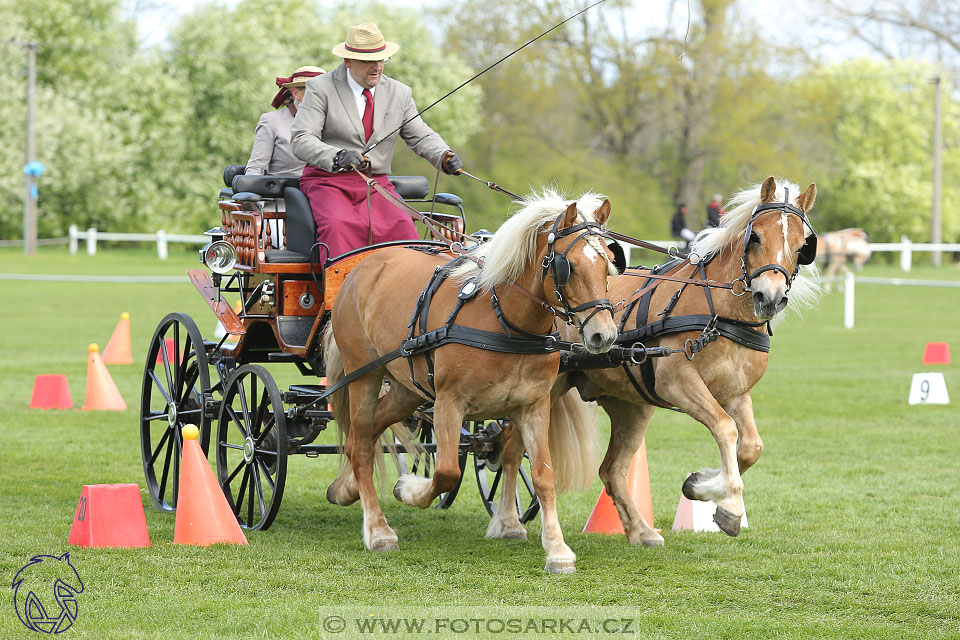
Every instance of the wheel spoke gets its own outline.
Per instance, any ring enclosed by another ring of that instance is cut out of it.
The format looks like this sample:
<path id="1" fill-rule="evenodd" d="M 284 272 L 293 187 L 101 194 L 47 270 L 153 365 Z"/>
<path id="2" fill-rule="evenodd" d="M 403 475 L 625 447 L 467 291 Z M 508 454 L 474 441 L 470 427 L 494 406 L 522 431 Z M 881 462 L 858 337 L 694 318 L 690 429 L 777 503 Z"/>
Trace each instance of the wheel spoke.
<path id="1" fill-rule="evenodd" d="M 261 473 L 255 464 L 255 468 L 253 472 L 254 476 L 254 483 L 256 487 L 256 491 L 259 509 L 259 513 L 261 514 L 261 518 L 266 514 L 267 510 L 262 484 Z"/>
<path id="2" fill-rule="evenodd" d="M 155 370 L 150 370 L 149 374 L 164 400 L 165 400 L 166 404 L 173 402 L 173 399 L 167 389 L 162 384 L 162 383 L 157 375 Z"/>
<path id="3" fill-rule="evenodd" d="M 234 510 L 234 513 L 239 516 L 246 490 L 247 483 L 249 479 L 249 468 L 245 463 L 243 466 L 244 472 L 242 476 Z"/>
<path id="4" fill-rule="evenodd" d="M 499 484 L 502 474 L 502 468 L 494 474 L 493 481 L 490 486 L 488 497 L 489 500 L 494 500 L 497 488 Z"/>
<path id="5" fill-rule="evenodd" d="M 182 387 L 178 387 L 178 392 L 177 396 L 179 400 L 185 400 L 189 394 L 194 392 L 197 380 L 199 379 L 199 366 L 193 367 L 187 372 L 186 371 L 182 383 Z"/>
<path id="6" fill-rule="evenodd" d="M 152 455 L 149 462 L 151 467 L 154 464 L 164 444 L 170 436 L 172 430 L 168 429 L 164 429 L 164 434 L 160 437 L 157 446 Z"/>
<path id="7" fill-rule="evenodd" d="M 174 442 L 175 438 L 169 438 L 167 442 L 168 444 L 163 466 L 162 477 L 158 490 L 158 498 L 162 501 L 165 493 L 167 478 L 168 478 L 172 452 L 174 447 Z"/>
<path id="8" fill-rule="evenodd" d="M 256 463 L 260 468 L 270 487 L 271 491 L 275 492 L 276 488 L 276 484 L 274 480 L 271 476 L 264 463 L 260 458 L 256 458 Z M 275 456 L 275 452 L 266 452 L 270 454 Z"/>
<path id="9" fill-rule="evenodd" d="M 226 479 L 225 484 L 230 484 L 234 479 L 239 471 L 244 468 L 245 462 L 241 459 L 240 463 L 237 466 L 229 475 Z M 242 450 L 242 447 L 237 447 L 230 445 L 226 445 L 230 448 L 236 448 Z"/>
<path id="10" fill-rule="evenodd" d="M 166 408 L 163 412 L 153 412 L 148 415 L 143 417 L 142 420 L 148 422 L 167 418 Z"/>
<path id="11" fill-rule="evenodd" d="M 234 407 L 225 405 L 224 408 L 231 418 L 231 422 L 236 426 L 239 431 L 241 437 L 245 439 L 247 434 L 246 433 L 242 419 L 238 416 Z"/>
<path id="12" fill-rule="evenodd" d="M 256 483 L 256 473 L 253 465 L 249 465 L 250 469 L 251 482 L 249 484 L 249 493 L 247 505 L 248 513 L 247 526 L 253 526 L 254 504 L 254 486 Z"/>

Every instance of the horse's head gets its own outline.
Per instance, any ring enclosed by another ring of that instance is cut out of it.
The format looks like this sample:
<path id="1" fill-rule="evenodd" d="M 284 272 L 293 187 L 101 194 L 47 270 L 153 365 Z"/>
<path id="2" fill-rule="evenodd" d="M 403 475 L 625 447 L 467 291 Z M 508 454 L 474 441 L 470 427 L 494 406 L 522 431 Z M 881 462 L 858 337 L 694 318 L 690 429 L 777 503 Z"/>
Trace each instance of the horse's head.
<path id="1" fill-rule="evenodd" d="M 806 212 L 812 207 L 816 196 L 816 185 L 812 182 L 803 193 L 792 194 L 788 185 L 778 195 L 776 180 L 771 175 L 760 186 L 760 203 L 752 211 L 743 233 L 742 280 L 752 295 L 755 315 L 760 319 L 770 320 L 788 304 L 787 296 L 800 265 L 811 264 L 816 257 L 817 237 L 806 216 Z"/>
<path id="2" fill-rule="evenodd" d="M 613 319 L 612 305 L 607 297 L 607 277 L 618 273 L 613 252 L 601 240 L 602 227 L 609 218 L 611 208 L 609 200 L 605 200 L 588 214 L 579 211 L 577 202 L 571 204 L 539 235 L 537 256 L 541 256 L 543 289 L 544 298 L 570 323 L 578 327 L 585 347 L 591 352 L 600 353 L 608 350 L 619 333 Z"/>

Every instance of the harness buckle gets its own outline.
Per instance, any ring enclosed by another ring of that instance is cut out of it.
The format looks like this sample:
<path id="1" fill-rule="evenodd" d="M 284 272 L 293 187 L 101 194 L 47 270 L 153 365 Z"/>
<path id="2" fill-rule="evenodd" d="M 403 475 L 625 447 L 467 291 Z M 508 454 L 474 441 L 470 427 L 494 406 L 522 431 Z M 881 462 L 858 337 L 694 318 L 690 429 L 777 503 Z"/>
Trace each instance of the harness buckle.
<path id="1" fill-rule="evenodd" d="M 634 342 L 630 348 L 631 352 L 629 358 L 630 362 L 635 365 L 642 365 L 648 358 L 645 345 L 641 342 Z M 642 358 L 638 360 L 636 359 L 636 355 L 638 347 L 642 354 Z"/>
<path id="2" fill-rule="evenodd" d="M 742 296 L 750 290 L 745 278 L 746 277 L 742 276 L 731 283 L 731 291 L 732 295 L 738 297 Z M 737 287 L 736 287 L 737 283 L 741 283 L 741 287 L 738 293 Z"/>

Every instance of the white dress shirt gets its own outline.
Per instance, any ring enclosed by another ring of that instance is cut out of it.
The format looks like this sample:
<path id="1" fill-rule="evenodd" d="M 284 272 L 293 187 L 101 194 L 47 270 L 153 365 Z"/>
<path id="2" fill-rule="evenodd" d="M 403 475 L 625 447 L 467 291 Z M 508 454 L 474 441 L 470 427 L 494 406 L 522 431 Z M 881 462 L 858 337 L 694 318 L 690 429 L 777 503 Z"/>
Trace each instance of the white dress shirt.
<path id="1" fill-rule="evenodd" d="M 347 77 L 347 82 L 354 96 L 358 110 L 358 114 L 362 120 L 366 104 L 366 99 L 362 94 L 364 88 L 352 78 L 348 68 Z M 376 86 L 370 90 L 375 100 Z"/>

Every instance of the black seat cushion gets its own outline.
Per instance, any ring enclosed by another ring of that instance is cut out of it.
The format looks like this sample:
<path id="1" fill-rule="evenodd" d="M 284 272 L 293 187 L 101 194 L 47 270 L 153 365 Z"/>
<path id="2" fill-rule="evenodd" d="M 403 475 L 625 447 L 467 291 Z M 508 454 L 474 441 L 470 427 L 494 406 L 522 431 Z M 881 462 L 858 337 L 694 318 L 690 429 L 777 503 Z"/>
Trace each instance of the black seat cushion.
<path id="1" fill-rule="evenodd" d="M 266 263 L 304 263 L 309 262 L 309 255 L 288 250 L 272 249 L 266 249 L 264 253 Z"/>
<path id="2" fill-rule="evenodd" d="M 278 198 L 283 197 L 283 192 L 286 187 L 299 187 L 299 176 L 279 175 L 238 175 L 234 177 L 232 187 L 235 192 L 250 192 L 255 193 L 265 198 Z"/>
<path id="3" fill-rule="evenodd" d="M 316 241 L 316 225 L 308 198 L 304 193 L 297 188 L 289 186 L 282 191 L 286 209 L 285 220 L 286 249 L 309 257 L 312 248 Z"/>
<path id="4" fill-rule="evenodd" d="M 391 176 L 387 177 L 394 186 L 401 197 L 405 199 L 423 199 L 428 195 L 430 186 L 426 177 L 422 176 Z"/>
<path id="5" fill-rule="evenodd" d="M 233 165 L 227 165 L 224 170 L 223 177 L 224 182 L 227 187 L 233 187 L 233 179 L 238 175 L 244 174 L 247 165 L 241 165 L 235 164 Z"/>

